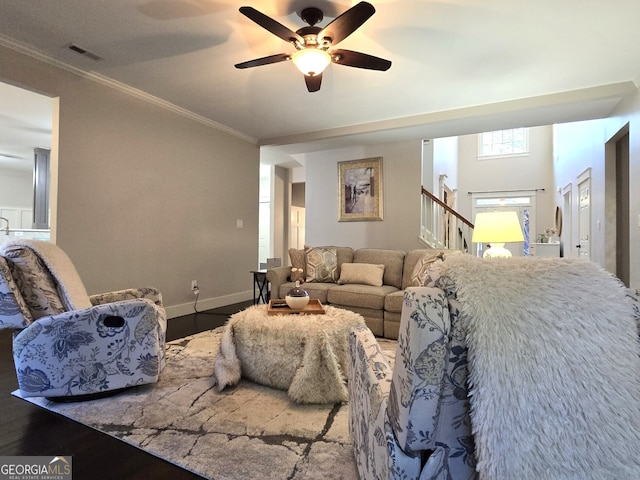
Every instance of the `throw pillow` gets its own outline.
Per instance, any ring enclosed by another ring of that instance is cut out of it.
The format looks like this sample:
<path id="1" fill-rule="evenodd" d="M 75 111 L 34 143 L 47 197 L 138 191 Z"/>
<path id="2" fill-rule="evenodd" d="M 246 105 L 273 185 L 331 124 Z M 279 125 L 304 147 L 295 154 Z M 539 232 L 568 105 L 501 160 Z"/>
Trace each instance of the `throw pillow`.
<path id="1" fill-rule="evenodd" d="M 341 269 L 340 277 L 338 283 L 343 284 L 358 284 L 376 286 L 382 286 L 383 284 L 384 264 L 352 263 L 343 263 Z"/>
<path id="2" fill-rule="evenodd" d="M 339 274 L 337 259 L 337 252 L 336 248 L 322 247 L 307 247 L 305 250 L 306 274 L 306 282 L 331 283 L 338 282 Z"/>
<path id="3" fill-rule="evenodd" d="M 288 251 L 292 268 L 290 278 L 293 282 L 297 281 L 304 282 L 306 277 L 305 249 L 296 249 L 292 248 L 288 250 Z"/>
<path id="4" fill-rule="evenodd" d="M 432 264 L 438 260 L 442 260 L 444 256 L 442 252 L 439 252 L 434 254 L 429 253 L 424 255 L 416 264 L 412 273 L 411 277 L 410 286 L 421 286 L 425 285 L 425 281 L 427 276 L 427 273 Z"/>
<path id="5" fill-rule="evenodd" d="M 430 287 L 434 287 L 442 289 L 447 297 L 457 297 L 456 286 L 452 278 L 447 272 L 445 263 L 446 257 L 445 260 L 440 259 L 436 259 L 429 267 L 424 280 L 424 286 Z"/>
<path id="6" fill-rule="evenodd" d="M 423 285 L 429 287 L 433 287 L 440 288 L 440 279 L 442 275 L 443 266 L 444 260 L 437 258 L 430 264 L 426 272 L 424 277 L 424 281 Z"/>

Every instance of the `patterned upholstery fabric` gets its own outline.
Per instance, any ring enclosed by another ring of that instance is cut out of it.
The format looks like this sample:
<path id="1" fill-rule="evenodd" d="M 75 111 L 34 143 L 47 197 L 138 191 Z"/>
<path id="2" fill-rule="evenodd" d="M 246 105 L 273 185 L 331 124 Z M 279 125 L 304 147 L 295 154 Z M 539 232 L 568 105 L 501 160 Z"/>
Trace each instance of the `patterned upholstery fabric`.
<path id="1" fill-rule="evenodd" d="M 14 280 L 8 264 L 4 257 L 0 257 L 0 330 L 5 329 L 18 329 L 26 327 L 33 319 L 27 305 L 24 301 Z"/>
<path id="2" fill-rule="evenodd" d="M 453 477 L 462 479 L 473 478 L 475 465 L 474 446 L 469 415 L 469 403 L 467 385 L 467 350 L 462 322 L 458 322 L 459 302 L 453 297 L 446 297 L 443 290 L 436 288 L 412 288 L 405 290 L 405 307 L 402 313 L 397 355 L 403 360 L 395 364 L 389 404 L 389 412 L 393 429 L 401 446 L 407 450 L 442 450 L 449 471 Z"/>
<path id="3" fill-rule="evenodd" d="M 336 248 L 330 247 L 309 247 L 305 249 L 306 277 L 306 282 L 336 283 L 339 278 L 339 272 Z"/>
<path id="4" fill-rule="evenodd" d="M 1 251 L 10 259 L 0 256 L 0 328 L 23 328 L 13 338 L 13 353 L 21 396 L 71 396 L 104 392 L 142 384 L 156 382 L 165 362 L 165 338 L 167 322 L 160 292 L 151 288 L 125 290 L 83 298 L 84 288 L 74 267 L 58 269 L 55 279 L 48 267 L 52 262 L 41 254 L 46 252 L 63 260 L 58 266 L 70 261 L 60 249 L 52 244 L 43 245 L 36 241 L 23 241 L 34 248 L 6 244 Z M 76 309 L 65 309 L 61 295 L 67 300 L 95 306 Z M 23 300 L 25 295 L 30 296 L 30 303 Z M 63 281 L 68 277 L 71 288 Z"/>
<path id="5" fill-rule="evenodd" d="M 165 362 L 164 348 L 166 327 L 166 314 L 149 300 L 142 299 L 101 305 L 87 309 L 41 318 L 14 337 L 13 347 L 19 387 L 23 396 L 68 396 L 102 392 L 137 385 L 156 382 Z"/>
<path id="6" fill-rule="evenodd" d="M 99 305 L 121 301 L 139 299 L 146 299 L 151 301 L 156 305 L 162 307 L 163 305 L 161 293 L 157 289 L 149 287 L 144 288 L 127 289 L 90 296 L 91 305 Z"/>
<path id="7" fill-rule="evenodd" d="M 370 332 L 353 332 L 350 340 L 352 361 L 349 377 L 350 393 L 350 425 L 357 465 L 361 478 L 463 480 L 476 478 L 473 437 L 471 431 L 467 393 L 467 351 L 461 324 L 458 320 L 459 305 L 454 296 L 448 297 L 442 289 L 430 287 L 410 287 L 405 291 L 395 363 L 391 377 L 383 358 L 376 354 L 373 344 L 376 340 Z M 421 469 L 416 470 L 411 461 L 414 455 L 428 457 Z"/>
<path id="8" fill-rule="evenodd" d="M 41 259 L 31 250 L 27 248 L 5 249 L 4 253 L 18 288 L 30 311 L 33 320 L 46 316 L 64 312 L 65 308 L 62 302 L 55 282 Z"/>
<path id="9" fill-rule="evenodd" d="M 412 455 L 403 451 L 398 444 L 388 421 L 387 410 L 392 371 L 380 349 L 377 341 L 368 328 L 360 327 L 352 330 L 349 341 L 350 347 L 349 390 L 349 429 L 353 444 L 356 462 L 360 479 L 417 479 L 420 474 L 421 455 Z"/>

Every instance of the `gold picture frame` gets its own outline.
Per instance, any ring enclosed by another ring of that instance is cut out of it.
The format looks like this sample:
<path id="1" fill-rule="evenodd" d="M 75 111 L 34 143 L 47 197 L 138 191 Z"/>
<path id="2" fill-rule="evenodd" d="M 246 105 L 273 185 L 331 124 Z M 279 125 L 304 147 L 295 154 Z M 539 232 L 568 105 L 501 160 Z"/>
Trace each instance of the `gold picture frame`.
<path id="1" fill-rule="evenodd" d="M 339 222 L 352 221 L 383 221 L 383 184 L 382 157 L 375 157 L 366 159 L 338 162 L 338 194 Z"/>

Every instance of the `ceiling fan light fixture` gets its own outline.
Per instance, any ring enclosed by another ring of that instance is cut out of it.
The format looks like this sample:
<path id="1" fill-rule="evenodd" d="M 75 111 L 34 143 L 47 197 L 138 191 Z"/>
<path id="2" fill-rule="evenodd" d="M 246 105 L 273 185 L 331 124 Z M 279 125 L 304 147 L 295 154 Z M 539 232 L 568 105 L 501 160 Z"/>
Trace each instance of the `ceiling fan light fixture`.
<path id="1" fill-rule="evenodd" d="M 292 57 L 292 61 L 303 74 L 309 76 L 313 76 L 321 74 L 331 62 L 331 56 L 324 50 L 316 48 L 305 48 L 295 52 Z"/>

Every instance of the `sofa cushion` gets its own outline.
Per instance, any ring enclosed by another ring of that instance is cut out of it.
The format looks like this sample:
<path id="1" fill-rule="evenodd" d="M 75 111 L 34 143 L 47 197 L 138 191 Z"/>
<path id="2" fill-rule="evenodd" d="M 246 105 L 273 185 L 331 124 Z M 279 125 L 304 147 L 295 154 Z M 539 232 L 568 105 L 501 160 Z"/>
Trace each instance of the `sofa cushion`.
<path id="1" fill-rule="evenodd" d="M 306 277 L 306 282 L 336 283 L 339 277 L 339 272 L 337 258 L 337 250 L 333 247 L 309 247 L 305 249 Z"/>
<path id="2" fill-rule="evenodd" d="M 385 285 L 378 287 L 356 284 L 350 285 L 336 285 L 336 287 L 328 290 L 327 295 L 327 301 L 331 304 L 382 310 L 384 306 L 385 296 L 398 290 L 397 288 L 389 285 Z"/>
<path id="3" fill-rule="evenodd" d="M 338 268 L 340 269 L 343 263 L 352 263 L 354 260 L 354 255 L 355 251 L 350 247 L 345 247 L 335 246 L 337 252 L 338 264 Z"/>
<path id="4" fill-rule="evenodd" d="M 338 283 L 343 284 L 359 284 L 375 286 L 382 286 L 385 264 L 353 263 L 345 263 L 342 267 L 340 277 Z"/>
<path id="5" fill-rule="evenodd" d="M 392 312 L 401 313 L 404 301 L 404 290 L 398 290 L 398 291 L 388 294 L 385 298 L 384 306 L 384 310 L 388 312 Z"/>
<path id="6" fill-rule="evenodd" d="M 290 279 L 295 282 L 296 281 L 304 282 L 306 278 L 306 274 L 305 249 L 298 249 L 290 248 L 288 251 L 290 259 L 292 270 L 291 269 Z"/>
<path id="7" fill-rule="evenodd" d="M 356 250 L 353 260 L 354 263 L 385 264 L 383 279 L 383 284 L 392 286 L 400 289 L 402 285 L 402 281 L 404 260 L 405 253 L 401 250 L 364 248 Z"/>

